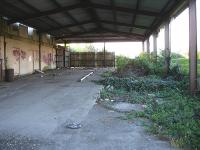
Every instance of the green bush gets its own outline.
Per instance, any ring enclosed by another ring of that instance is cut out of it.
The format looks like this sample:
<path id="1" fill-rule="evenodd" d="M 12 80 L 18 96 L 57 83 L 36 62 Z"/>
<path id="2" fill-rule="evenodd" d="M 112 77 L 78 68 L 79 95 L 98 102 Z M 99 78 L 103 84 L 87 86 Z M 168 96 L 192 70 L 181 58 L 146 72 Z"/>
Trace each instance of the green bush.
<path id="1" fill-rule="evenodd" d="M 112 77 L 106 78 L 100 82 L 106 86 L 104 87 L 110 87 L 104 89 L 101 93 L 101 98 L 104 99 L 106 98 L 114 100 L 116 98 L 128 101 L 128 102 L 135 103 L 146 104 L 145 114 L 128 114 L 127 119 L 131 119 L 137 117 L 146 117 L 153 122 L 149 125 L 149 130 L 156 134 L 166 137 L 171 140 L 171 143 L 177 146 L 191 149 L 196 150 L 200 150 L 200 113 L 200 97 L 192 97 L 191 95 L 187 94 L 188 80 L 184 79 L 180 81 L 176 81 L 172 78 L 168 78 L 164 80 L 158 76 L 154 76 L 136 77 L 137 76 L 129 78 L 122 78 Z"/>
<path id="2" fill-rule="evenodd" d="M 124 68 L 125 66 L 131 62 L 131 59 L 127 57 L 123 56 L 117 56 L 116 59 L 116 66 L 118 70 L 120 70 Z"/>

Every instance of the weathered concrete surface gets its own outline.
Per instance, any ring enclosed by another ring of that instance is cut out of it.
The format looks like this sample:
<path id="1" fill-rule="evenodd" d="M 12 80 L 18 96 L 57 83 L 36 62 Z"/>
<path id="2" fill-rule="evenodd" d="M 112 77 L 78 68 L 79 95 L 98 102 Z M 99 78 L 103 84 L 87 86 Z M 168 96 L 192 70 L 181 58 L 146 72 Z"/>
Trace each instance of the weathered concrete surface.
<path id="1" fill-rule="evenodd" d="M 154 137 L 147 135 L 142 127 L 133 122 L 126 121 L 119 118 L 122 114 L 105 109 L 99 105 L 95 105 L 95 97 L 101 87 L 89 81 L 98 78 L 99 71 L 94 71 L 94 74 L 82 82 L 77 82 L 81 77 L 89 73 L 92 70 L 67 70 L 65 71 L 59 70 L 41 78 L 40 75 L 32 75 L 11 83 L 2 84 L 0 91 L 0 150 L 81 150 L 175 150 L 169 146 L 168 142 L 161 141 Z M 81 123 L 82 127 L 78 129 L 70 129 L 65 126 L 70 122 Z"/>
<path id="2" fill-rule="evenodd" d="M 19 136 L 26 137 L 34 138 L 35 140 L 31 139 L 31 141 L 39 141 L 36 139 L 46 139 L 39 142 L 44 143 L 48 143 L 44 140 L 48 140 L 52 141 L 52 134 L 62 125 L 66 122 L 70 120 L 71 121 L 81 122 L 88 113 L 88 112 L 93 106 L 96 100 L 95 96 L 97 96 L 100 90 L 101 86 L 100 86 L 88 81 L 97 78 L 97 73 L 91 76 L 87 79 L 82 82 L 77 82 L 81 77 L 89 73 L 92 70 L 68 70 L 64 71 L 62 70 L 51 72 L 47 75 L 41 78 L 39 74 L 28 76 L 18 80 L 13 83 L 9 83 L 1 84 L 0 95 L 0 134 L 4 134 L 0 138 L 1 143 L 6 136 L 11 139 L 14 139 L 15 135 Z M 1 148 L 2 144 L 0 144 L 0 150 L 5 148 Z"/>
<path id="3" fill-rule="evenodd" d="M 112 111 L 104 108 L 97 104 L 93 108 L 89 113 L 86 119 L 82 122 L 83 126 L 80 130 L 76 131 L 73 130 L 73 135 L 66 144 L 67 149 L 72 150 L 177 150 L 174 148 L 172 148 L 168 142 L 159 140 L 158 138 L 147 134 L 142 126 L 138 125 L 139 123 L 135 121 L 122 120 L 121 117 L 123 114 Z M 68 130 L 63 130 L 63 133 L 68 133 Z"/>

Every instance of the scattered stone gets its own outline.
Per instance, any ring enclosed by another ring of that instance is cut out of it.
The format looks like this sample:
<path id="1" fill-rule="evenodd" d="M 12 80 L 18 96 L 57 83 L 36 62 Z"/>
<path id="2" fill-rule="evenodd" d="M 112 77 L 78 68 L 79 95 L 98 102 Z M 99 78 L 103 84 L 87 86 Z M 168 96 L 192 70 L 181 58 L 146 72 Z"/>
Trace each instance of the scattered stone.
<path id="1" fill-rule="evenodd" d="M 78 129 L 82 127 L 83 126 L 79 123 L 70 123 L 66 125 L 66 128 L 73 129 Z"/>

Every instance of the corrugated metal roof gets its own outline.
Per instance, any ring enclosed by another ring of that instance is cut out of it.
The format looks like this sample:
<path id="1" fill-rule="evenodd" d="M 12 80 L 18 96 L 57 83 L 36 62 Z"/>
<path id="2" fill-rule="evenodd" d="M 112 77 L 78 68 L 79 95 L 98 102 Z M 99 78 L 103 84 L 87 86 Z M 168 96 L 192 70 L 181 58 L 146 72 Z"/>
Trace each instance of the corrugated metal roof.
<path id="1" fill-rule="evenodd" d="M 73 37 L 73 39 L 77 37 L 77 41 L 80 41 L 80 35 L 86 35 L 89 33 L 92 34 L 87 38 L 92 39 L 91 35 L 95 36 L 95 40 L 97 40 L 97 36 L 95 34 L 99 33 L 99 39 L 103 40 L 100 36 L 103 34 L 105 40 L 106 36 L 110 39 L 112 39 L 112 35 L 115 40 L 119 37 L 119 39 L 128 40 L 132 39 L 135 40 L 143 40 L 149 36 L 163 21 L 169 17 L 171 13 L 183 3 L 188 0 L 0 0 L 0 15 L 5 16 L 9 18 L 9 23 L 20 22 L 36 28 L 42 32 L 47 32 L 51 34 L 57 38 L 55 39 L 62 39 L 69 40 L 69 36 Z M 87 36 L 84 37 L 85 40 Z"/>

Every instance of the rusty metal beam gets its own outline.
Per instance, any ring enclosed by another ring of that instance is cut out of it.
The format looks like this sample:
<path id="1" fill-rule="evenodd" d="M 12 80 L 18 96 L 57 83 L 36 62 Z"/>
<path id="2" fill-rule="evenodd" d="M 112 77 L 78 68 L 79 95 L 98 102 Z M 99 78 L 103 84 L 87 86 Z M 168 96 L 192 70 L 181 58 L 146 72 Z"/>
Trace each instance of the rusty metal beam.
<path id="1" fill-rule="evenodd" d="M 154 58 L 156 62 L 157 60 L 157 41 L 158 33 L 156 32 L 154 33 L 153 34 L 153 48 Z"/>
<path id="2" fill-rule="evenodd" d="M 147 54 L 151 55 L 150 54 L 150 42 L 148 37 L 146 41 L 147 47 Z"/>
<path id="3" fill-rule="evenodd" d="M 170 26 L 170 20 L 168 20 L 167 22 L 166 20 L 165 27 L 165 58 L 164 73 L 166 75 L 168 75 L 170 70 L 170 62 L 171 48 L 171 41 Z"/>
<path id="4" fill-rule="evenodd" d="M 197 28 L 196 5 L 196 0 L 189 0 L 189 64 L 190 82 L 190 91 L 193 95 L 194 94 L 197 92 Z"/>

